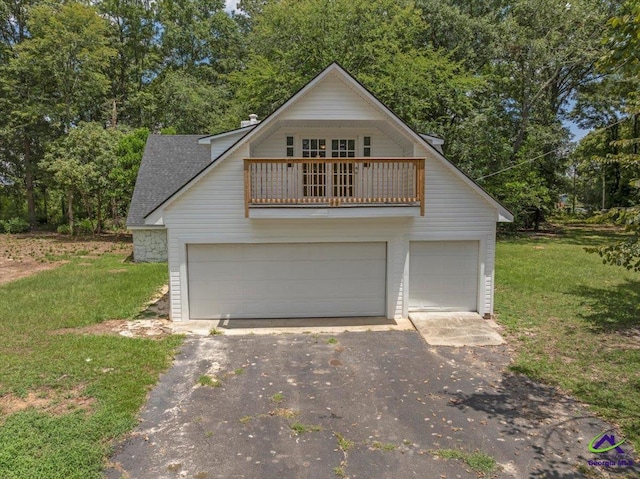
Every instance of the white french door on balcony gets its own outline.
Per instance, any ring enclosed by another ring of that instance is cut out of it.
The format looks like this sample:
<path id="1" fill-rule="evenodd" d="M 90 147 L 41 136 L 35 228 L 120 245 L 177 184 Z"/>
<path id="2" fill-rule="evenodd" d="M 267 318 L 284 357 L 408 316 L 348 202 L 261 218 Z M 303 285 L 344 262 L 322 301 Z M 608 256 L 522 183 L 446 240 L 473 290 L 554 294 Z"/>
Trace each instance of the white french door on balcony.
<path id="1" fill-rule="evenodd" d="M 331 163 L 333 171 L 331 176 L 333 192 L 333 197 L 338 198 L 350 198 L 354 196 L 354 163 Z M 331 158 L 355 158 L 355 139 L 331 139 Z"/>
<path id="2" fill-rule="evenodd" d="M 319 197 L 323 198 L 327 196 L 327 167 L 326 163 L 302 163 L 302 196 L 315 198 Z M 302 139 L 302 158 L 326 158 L 326 139 Z"/>
<path id="3" fill-rule="evenodd" d="M 353 163 L 319 163 L 311 164 L 303 163 L 302 174 L 302 197 L 320 197 L 349 198 L 354 196 L 355 177 L 356 171 Z M 356 139 L 331 139 L 330 158 L 354 158 L 356 151 Z M 302 158 L 327 158 L 327 144 L 326 139 L 302 139 Z"/>

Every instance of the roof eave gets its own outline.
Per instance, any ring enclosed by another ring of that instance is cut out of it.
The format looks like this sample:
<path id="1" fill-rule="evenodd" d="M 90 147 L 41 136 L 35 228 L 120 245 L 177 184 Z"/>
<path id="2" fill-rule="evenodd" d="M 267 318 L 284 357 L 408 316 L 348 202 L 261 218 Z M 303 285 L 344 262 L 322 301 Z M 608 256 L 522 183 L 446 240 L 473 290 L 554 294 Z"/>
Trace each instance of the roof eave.
<path id="1" fill-rule="evenodd" d="M 255 125 L 251 125 L 228 131 L 213 135 L 204 136 L 198 140 L 198 144 L 210 144 L 212 141 L 229 136 L 242 133 L 247 133 L 253 129 L 258 124 L 253 124 Z"/>

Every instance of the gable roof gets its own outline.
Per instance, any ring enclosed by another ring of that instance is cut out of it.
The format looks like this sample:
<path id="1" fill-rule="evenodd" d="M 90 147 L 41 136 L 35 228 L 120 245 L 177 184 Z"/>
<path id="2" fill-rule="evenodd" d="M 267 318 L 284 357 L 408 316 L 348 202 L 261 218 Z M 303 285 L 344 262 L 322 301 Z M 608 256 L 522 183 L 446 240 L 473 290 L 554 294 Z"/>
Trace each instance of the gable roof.
<path id="1" fill-rule="evenodd" d="M 152 135 L 148 137 L 133 194 L 127 219 L 127 227 L 145 226 L 145 216 L 163 202 L 173 193 L 211 162 L 209 146 L 197 144 L 202 135 Z"/>
<path id="2" fill-rule="evenodd" d="M 190 178 L 180 187 L 167 196 L 163 201 L 147 213 L 144 217 L 146 218 L 159 209 L 169 204 L 176 199 L 219 163 L 223 161 L 228 157 L 242 144 L 249 141 L 271 125 L 283 111 L 287 110 L 309 91 L 330 74 L 337 74 L 360 95 L 383 114 L 401 130 L 432 153 L 434 158 L 438 160 L 486 201 L 497 209 L 499 221 L 513 221 L 513 214 L 479 185 L 444 157 L 442 153 L 424 137 L 415 131 L 403 120 L 379 100 L 361 83 L 338 64 L 334 62 L 318 74 L 278 108 L 232 145 L 222 154 L 205 166 Z"/>

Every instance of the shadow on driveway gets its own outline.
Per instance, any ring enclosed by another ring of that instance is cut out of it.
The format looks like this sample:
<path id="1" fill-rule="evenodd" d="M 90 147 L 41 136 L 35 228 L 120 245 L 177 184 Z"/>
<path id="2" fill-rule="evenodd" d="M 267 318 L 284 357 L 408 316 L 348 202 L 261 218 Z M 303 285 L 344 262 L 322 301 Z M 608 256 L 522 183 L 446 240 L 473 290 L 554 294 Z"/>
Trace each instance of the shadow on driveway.
<path id="1" fill-rule="evenodd" d="M 461 460 L 439 458 L 438 452 L 454 449 L 468 453 L 479 451 L 495 459 L 499 467 L 486 477 L 537 478 L 585 478 L 583 471 L 599 471 L 586 462 L 595 456 L 587 451 L 588 442 L 610 426 L 588 415 L 582 407 L 551 389 L 518 376 L 502 374 L 509 358 L 505 346 L 478 348 L 437 348 L 427 346 L 416 332 L 394 331 L 324 335 L 222 336 L 188 339 L 142 411 L 140 427 L 118 447 L 105 473 L 107 478 L 333 478 L 476 478 L 479 474 Z"/>

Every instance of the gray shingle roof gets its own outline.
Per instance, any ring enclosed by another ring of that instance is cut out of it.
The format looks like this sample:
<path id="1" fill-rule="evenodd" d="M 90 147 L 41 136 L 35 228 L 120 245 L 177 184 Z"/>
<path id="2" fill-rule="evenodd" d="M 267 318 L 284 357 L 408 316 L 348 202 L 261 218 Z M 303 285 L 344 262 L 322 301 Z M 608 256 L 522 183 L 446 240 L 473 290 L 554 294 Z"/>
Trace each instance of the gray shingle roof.
<path id="1" fill-rule="evenodd" d="M 146 145 L 136 182 L 127 220 L 127 226 L 145 226 L 144 217 L 175 192 L 211 162 L 210 145 L 202 145 L 197 142 L 203 135 L 149 135 Z"/>

